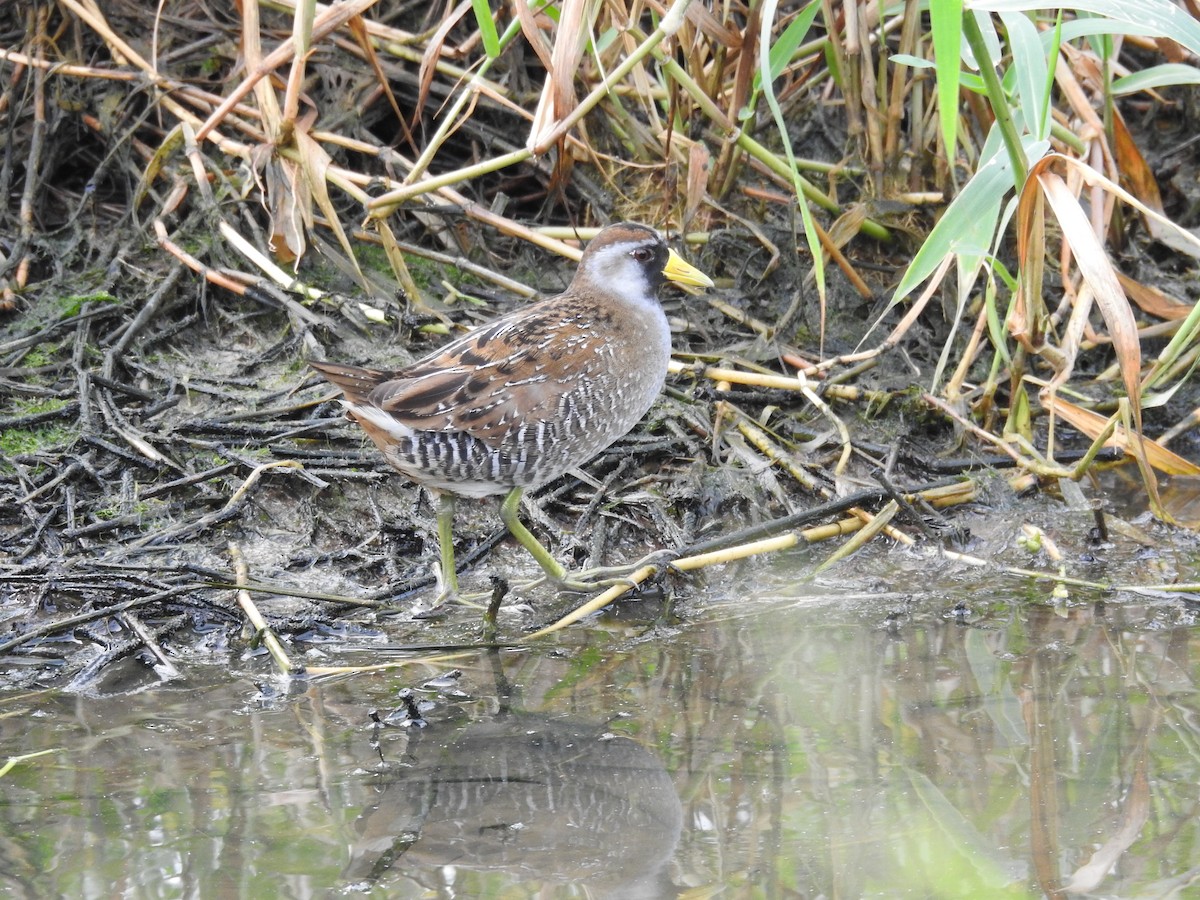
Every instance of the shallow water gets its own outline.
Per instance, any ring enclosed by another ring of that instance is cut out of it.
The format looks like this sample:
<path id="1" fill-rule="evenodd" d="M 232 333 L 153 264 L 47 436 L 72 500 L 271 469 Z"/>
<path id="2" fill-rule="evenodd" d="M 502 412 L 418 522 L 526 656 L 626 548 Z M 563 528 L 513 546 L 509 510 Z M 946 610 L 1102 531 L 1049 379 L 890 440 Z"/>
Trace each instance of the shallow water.
<path id="1" fill-rule="evenodd" d="M 112 697 L 27 694 L 4 697 L 0 757 L 51 749 L 0 777 L 0 890 L 12 896 L 229 896 L 666 897 L 695 888 L 694 896 L 923 897 L 1052 896 L 1067 887 L 1111 897 L 1194 896 L 1200 889 L 1200 702 L 1197 697 L 1198 607 L 1181 598 L 1081 593 L 1052 600 L 1049 582 L 995 576 L 898 550 L 869 554 L 816 584 L 798 580 L 813 562 L 807 553 L 750 564 L 736 573 L 682 586 L 681 617 L 668 626 L 611 621 L 572 627 L 556 643 L 461 658 L 457 677 L 426 666 L 305 685 L 279 694 L 263 660 L 238 660 L 236 673 L 181 659 L 184 678 L 161 688 Z M 1191 556 L 1129 549 L 1121 570 L 1158 580 L 1167 558 L 1176 578 L 1191 567 Z M 412 688 L 426 724 L 372 722 L 403 706 L 399 691 Z M 338 661 L 340 648 L 307 647 L 309 662 Z"/>

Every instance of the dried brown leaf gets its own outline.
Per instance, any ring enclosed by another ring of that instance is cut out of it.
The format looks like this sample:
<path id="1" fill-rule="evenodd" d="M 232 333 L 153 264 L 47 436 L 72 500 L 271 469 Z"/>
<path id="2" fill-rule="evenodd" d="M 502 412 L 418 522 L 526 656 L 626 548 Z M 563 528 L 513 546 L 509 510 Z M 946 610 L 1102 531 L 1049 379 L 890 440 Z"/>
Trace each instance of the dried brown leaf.
<path id="1" fill-rule="evenodd" d="M 1043 390 L 1038 398 L 1044 407 L 1091 439 L 1097 438 L 1109 424 L 1109 419 L 1095 412 L 1085 409 Z M 1200 476 L 1200 467 L 1176 454 L 1154 441 L 1143 438 L 1142 442 L 1148 462 L 1156 469 L 1167 474 Z M 1112 436 L 1105 442 L 1105 446 L 1120 448 L 1128 453 L 1133 453 L 1126 429 L 1118 424 Z"/>
<path id="2" fill-rule="evenodd" d="M 690 145 L 685 192 L 685 208 L 682 227 L 685 231 L 707 194 L 707 184 L 711 161 L 711 156 L 706 145 L 700 141 L 695 141 Z"/>
<path id="3" fill-rule="evenodd" d="M 337 211 L 328 194 L 326 175 L 332 160 L 320 144 L 308 134 L 308 129 L 298 125 L 295 134 L 295 143 L 300 162 L 299 167 L 309 200 L 315 200 L 351 264 L 364 291 L 370 295 L 371 289 L 359 266 L 348 237 L 340 222 Z M 306 225 L 312 227 L 312 213 L 310 204 L 307 209 Z"/>
<path id="4" fill-rule="evenodd" d="M 1133 194 L 1142 200 L 1145 205 L 1161 215 L 1164 211 L 1160 192 L 1154 175 L 1137 145 L 1124 123 L 1122 116 L 1114 108 L 1112 120 L 1115 153 L 1122 185 Z M 1155 238 L 1161 240 L 1164 228 L 1155 218 L 1143 215 L 1143 220 L 1149 233 Z"/>
<path id="5" fill-rule="evenodd" d="M 416 144 L 408 124 L 400 109 L 390 85 L 390 81 L 383 69 L 381 62 L 368 32 L 365 21 L 362 16 L 355 16 L 348 21 L 348 28 L 370 66 L 382 91 L 385 95 L 402 130 L 405 142 L 415 150 Z M 418 103 L 415 109 L 419 110 L 422 104 Z"/>
<path id="6" fill-rule="evenodd" d="M 1176 523 L 1193 530 L 1200 530 L 1200 476 L 1174 476 L 1164 488 L 1161 495 L 1162 504 L 1172 516 Z"/>
<path id="7" fill-rule="evenodd" d="M 545 70 L 551 71 L 553 67 L 552 56 L 552 49 L 544 32 L 552 26 L 551 20 L 543 13 L 535 14 L 528 3 L 518 2 L 513 4 L 523 35 L 540 60 Z"/>
<path id="8" fill-rule="evenodd" d="M 449 32 L 471 8 L 470 0 L 465 0 L 453 9 L 428 41 L 418 71 L 418 94 L 414 107 L 411 127 L 415 129 L 424 108 L 436 69 L 436 65 L 441 56 L 444 43 Z M 516 7 L 524 5 L 517 2 Z"/>
<path id="9" fill-rule="evenodd" d="M 1044 196 L 1034 177 L 1029 177 L 1023 187 L 1019 201 L 1016 219 L 1016 232 L 1020 264 L 1018 291 L 1007 321 L 1008 330 L 1029 352 L 1036 352 L 1042 345 L 1045 314 L 1042 290 L 1045 249 Z"/>
<path id="10" fill-rule="evenodd" d="M 1124 384 L 1131 403 L 1135 423 L 1140 430 L 1140 400 L 1141 350 L 1136 323 L 1130 306 L 1108 256 L 1092 228 L 1077 198 L 1071 193 L 1062 177 L 1049 171 L 1049 161 L 1039 161 L 1032 174 L 1040 184 L 1070 247 L 1081 275 L 1091 291 L 1107 326 Z"/>
<path id="11" fill-rule="evenodd" d="M 1128 298 L 1147 314 L 1166 320 L 1179 320 L 1185 318 L 1192 311 L 1194 304 L 1187 303 L 1167 294 L 1159 288 L 1141 283 L 1118 271 L 1117 276 Z"/>

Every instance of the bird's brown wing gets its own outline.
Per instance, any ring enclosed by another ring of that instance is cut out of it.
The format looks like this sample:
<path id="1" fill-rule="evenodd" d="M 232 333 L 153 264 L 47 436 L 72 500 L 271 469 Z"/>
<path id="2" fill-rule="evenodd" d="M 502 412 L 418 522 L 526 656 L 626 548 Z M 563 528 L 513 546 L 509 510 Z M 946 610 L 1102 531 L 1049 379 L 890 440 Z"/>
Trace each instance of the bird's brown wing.
<path id="1" fill-rule="evenodd" d="M 337 387 L 341 389 L 348 400 L 353 403 L 365 403 L 370 394 L 380 385 L 393 376 L 391 372 L 369 368 L 365 368 L 320 361 L 309 361 L 309 365 Z"/>
<path id="2" fill-rule="evenodd" d="M 542 302 L 463 336 L 430 357 L 394 373 L 371 391 L 367 400 L 407 426 L 421 430 L 467 432 L 490 446 L 499 446 L 506 434 L 524 424 L 533 424 L 553 415 L 566 384 L 574 380 L 590 354 L 587 340 L 579 337 L 579 315 L 573 304 L 554 300 Z"/>

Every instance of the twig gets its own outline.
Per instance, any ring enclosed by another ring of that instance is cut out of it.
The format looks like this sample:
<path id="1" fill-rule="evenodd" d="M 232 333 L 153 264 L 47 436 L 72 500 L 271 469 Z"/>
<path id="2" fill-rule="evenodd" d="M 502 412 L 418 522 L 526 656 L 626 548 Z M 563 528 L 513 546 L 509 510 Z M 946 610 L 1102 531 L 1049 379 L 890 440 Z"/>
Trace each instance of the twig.
<path id="1" fill-rule="evenodd" d="M 290 677 L 304 674 L 304 667 L 292 663 L 281 643 L 255 605 L 248 590 L 244 587 L 248 579 L 248 565 L 238 545 L 231 541 L 228 547 L 234 566 L 235 579 L 240 588 L 234 593 L 238 603 L 255 629 L 255 637 L 262 640 L 284 677 Z"/>
<path id="2" fill-rule="evenodd" d="M 789 549 L 802 541 L 811 542 L 810 533 L 792 530 L 796 524 L 856 506 L 884 495 L 882 491 L 863 491 L 806 511 L 687 548 L 669 567 L 682 571 L 690 571 L 718 564 L 723 564 L 757 555 Z M 624 583 L 612 586 L 596 597 L 551 624 L 529 635 L 529 639 L 538 638 L 555 632 L 607 606 L 655 574 L 659 567 L 654 564 L 648 564 L 631 573 Z M 836 525 L 833 530 L 838 534 L 863 528 L 863 522 L 856 518 Z M 974 497 L 973 485 L 959 482 L 958 502 L 967 502 Z M 812 530 L 828 534 L 830 528 Z M 885 524 L 890 515 L 882 518 L 880 525 Z"/>
<path id="3" fill-rule="evenodd" d="M 164 652 L 158 642 L 133 611 L 125 611 L 120 616 L 121 620 L 134 632 L 159 662 L 156 671 L 161 681 L 168 681 L 179 677 L 180 673 Z"/>
<path id="4" fill-rule="evenodd" d="M 44 623 L 5 641 L 0 642 L 0 654 L 34 639 L 58 632 L 78 625 L 93 621 L 166 599 L 175 595 L 196 590 L 196 585 L 177 586 L 142 597 L 134 598 L 111 606 L 90 610 L 86 612 Z"/>

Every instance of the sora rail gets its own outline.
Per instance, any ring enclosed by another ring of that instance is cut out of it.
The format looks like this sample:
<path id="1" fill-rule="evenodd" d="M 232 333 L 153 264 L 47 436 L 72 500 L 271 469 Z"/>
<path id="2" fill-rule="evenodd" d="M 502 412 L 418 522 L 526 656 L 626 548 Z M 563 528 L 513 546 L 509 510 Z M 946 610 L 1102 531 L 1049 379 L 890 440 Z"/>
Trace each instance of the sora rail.
<path id="1" fill-rule="evenodd" d="M 512 312 L 471 331 L 418 362 L 394 371 L 313 361 L 310 365 L 344 392 L 347 416 L 360 424 L 391 465 L 437 497 L 441 572 L 440 604 L 458 595 L 452 536 L 454 498 L 505 495 L 499 513 L 510 532 L 529 551 L 553 583 L 568 590 L 590 590 L 603 585 L 583 571 L 572 578 L 518 519 L 521 491 L 543 485 L 588 460 L 631 430 L 648 410 L 663 386 L 670 354 L 670 329 L 656 292 L 666 280 L 697 287 L 712 287 L 711 280 L 668 248 L 660 233 L 646 226 L 628 222 L 605 227 L 587 246 L 571 283 L 563 293 Z"/>

